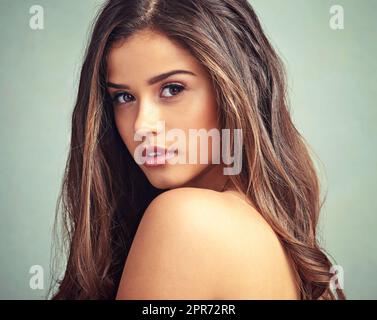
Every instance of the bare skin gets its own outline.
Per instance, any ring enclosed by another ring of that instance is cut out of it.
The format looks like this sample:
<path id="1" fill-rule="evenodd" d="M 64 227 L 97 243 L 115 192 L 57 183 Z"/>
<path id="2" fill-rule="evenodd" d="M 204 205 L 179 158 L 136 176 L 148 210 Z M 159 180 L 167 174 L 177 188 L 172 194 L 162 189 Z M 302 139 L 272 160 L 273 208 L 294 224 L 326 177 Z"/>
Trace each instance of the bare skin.
<path id="1" fill-rule="evenodd" d="M 152 168 L 140 165 L 151 184 L 158 188 L 169 190 L 155 198 L 144 213 L 129 252 L 116 298 L 121 299 L 297 299 L 298 295 L 290 265 L 281 245 L 272 229 L 246 198 L 230 185 L 223 189 L 229 177 L 222 175 L 222 165 L 213 165 L 210 160 L 208 164 L 178 164 Z M 199 62 L 184 49 L 164 36 L 149 30 L 138 32 L 128 39 L 112 48 L 108 58 L 108 83 L 128 86 L 122 89 L 109 85 L 108 90 L 112 97 L 120 93 L 126 93 L 117 97 L 114 112 L 117 129 L 131 154 L 140 142 L 134 140 L 134 132 L 141 129 L 159 136 L 155 125 L 157 121 L 164 120 L 167 128 L 181 128 L 186 132 L 191 128 L 208 130 L 219 127 L 217 121 L 217 108 L 213 86 L 209 76 Z M 194 74 L 176 74 L 150 85 L 146 80 L 172 70 L 185 70 Z M 167 87 L 170 83 L 184 85 L 185 89 L 174 97 Z"/>
<path id="2" fill-rule="evenodd" d="M 201 64 L 190 54 L 184 49 L 164 36 L 150 31 L 142 31 L 138 32 L 124 42 L 119 43 L 111 49 L 108 59 L 108 83 L 119 85 L 127 85 L 128 89 L 118 89 L 108 84 L 108 91 L 113 98 L 120 93 L 128 93 L 117 98 L 114 105 L 114 115 L 117 128 L 130 153 L 134 154 L 136 148 L 141 142 L 133 140 L 135 132 L 141 132 L 150 135 L 154 139 L 150 143 L 160 145 L 157 141 L 162 135 L 157 126 L 159 121 L 165 121 L 165 131 L 176 129 L 183 130 L 187 139 L 186 144 L 180 148 L 180 153 L 184 155 L 189 154 L 189 145 L 188 138 L 190 129 L 203 130 L 219 129 L 217 118 L 217 105 L 213 85 L 209 75 Z M 149 168 L 144 165 L 140 167 L 152 185 L 161 189 L 170 189 L 184 186 L 189 187 L 204 187 L 220 191 L 227 177 L 221 174 L 220 165 L 213 165 L 211 147 L 208 143 L 208 163 L 184 164 L 167 165 L 162 167 Z M 175 70 L 183 70 L 191 73 L 178 73 L 151 85 L 146 82 L 151 78 Z M 173 94 L 171 84 L 178 85 L 184 88 L 178 93 Z M 166 141 L 166 148 L 174 143 Z M 197 155 L 202 153 L 198 145 Z"/>
<path id="3" fill-rule="evenodd" d="M 207 189 L 191 188 L 177 188 L 166 192 L 154 199 L 146 211 L 139 226 L 126 262 L 116 299 L 225 299 L 299 299 L 290 265 L 283 249 L 274 232 L 259 214 L 234 191 L 218 192 Z"/>

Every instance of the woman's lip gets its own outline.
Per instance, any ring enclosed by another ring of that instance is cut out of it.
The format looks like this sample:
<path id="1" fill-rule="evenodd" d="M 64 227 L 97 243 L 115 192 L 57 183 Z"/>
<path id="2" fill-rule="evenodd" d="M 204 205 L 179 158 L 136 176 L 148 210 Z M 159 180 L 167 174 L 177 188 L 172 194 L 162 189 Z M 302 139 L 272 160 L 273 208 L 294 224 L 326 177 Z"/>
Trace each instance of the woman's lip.
<path id="1" fill-rule="evenodd" d="M 168 160 L 176 156 L 178 152 L 178 150 L 176 150 L 172 149 L 175 151 L 170 151 L 160 154 L 162 155 L 147 156 L 149 155 L 146 156 L 144 165 L 147 166 L 158 166 L 166 164 Z"/>
<path id="2" fill-rule="evenodd" d="M 143 149 L 142 156 L 147 156 L 152 153 L 159 153 L 163 155 L 167 154 L 169 152 L 174 151 L 174 152 L 178 149 L 174 148 L 171 148 L 167 149 L 163 147 L 157 146 L 148 146 Z"/>

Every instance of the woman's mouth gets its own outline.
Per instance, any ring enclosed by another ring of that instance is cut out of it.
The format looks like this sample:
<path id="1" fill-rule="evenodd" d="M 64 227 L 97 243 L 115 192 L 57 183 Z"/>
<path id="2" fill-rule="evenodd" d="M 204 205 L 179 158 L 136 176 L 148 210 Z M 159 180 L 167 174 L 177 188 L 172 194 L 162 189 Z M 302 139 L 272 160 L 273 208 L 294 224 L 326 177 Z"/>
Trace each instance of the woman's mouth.
<path id="1" fill-rule="evenodd" d="M 176 155 L 178 150 L 175 148 L 167 149 L 162 147 L 154 146 L 150 146 L 145 148 L 143 152 L 143 156 L 145 156 L 145 163 L 143 163 L 147 166 L 157 166 L 166 164 L 167 160 L 171 159 L 172 158 Z"/>

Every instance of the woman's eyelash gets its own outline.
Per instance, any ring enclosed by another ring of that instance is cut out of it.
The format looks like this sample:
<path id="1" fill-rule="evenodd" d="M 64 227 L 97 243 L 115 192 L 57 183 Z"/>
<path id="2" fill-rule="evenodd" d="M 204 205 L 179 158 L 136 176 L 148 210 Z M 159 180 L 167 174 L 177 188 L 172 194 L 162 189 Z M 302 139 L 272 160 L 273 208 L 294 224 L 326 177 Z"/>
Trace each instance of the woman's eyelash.
<path id="1" fill-rule="evenodd" d="M 118 92 L 120 93 L 116 93 L 112 98 L 112 101 L 115 103 L 121 103 L 118 101 L 118 97 L 119 98 L 123 96 L 127 96 L 126 95 L 132 96 L 132 95 L 126 92 Z"/>
<path id="2" fill-rule="evenodd" d="M 175 96 L 179 94 L 179 93 L 185 89 L 185 86 L 180 84 L 174 83 L 168 83 L 170 84 L 166 84 L 162 86 L 162 88 L 161 92 L 162 92 L 167 88 L 173 88 L 171 87 L 179 88 L 179 90 L 177 94 L 172 96 Z"/>
<path id="3" fill-rule="evenodd" d="M 165 98 L 171 98 L 176 96 L 180 93 L 185 89 L 185 86 L 181 84 L 175 83 L 170 83 L 163 85 L 161 88 L 160 94 L 164 92 L 165 89 L 174 88 L 179 88 L 179 90 L 176 94 L 169 97 L 162 97 Z M 120 102 L 119 99 L 119 98 L 127 96 L 131 96 L 132 98 L 132 95 L 127 92 L 118 92 L 120 93 L 116 93 L 112 98 L 112 100 L 114 103 L 127 103 L 131 101 L 125 102 Z"/>

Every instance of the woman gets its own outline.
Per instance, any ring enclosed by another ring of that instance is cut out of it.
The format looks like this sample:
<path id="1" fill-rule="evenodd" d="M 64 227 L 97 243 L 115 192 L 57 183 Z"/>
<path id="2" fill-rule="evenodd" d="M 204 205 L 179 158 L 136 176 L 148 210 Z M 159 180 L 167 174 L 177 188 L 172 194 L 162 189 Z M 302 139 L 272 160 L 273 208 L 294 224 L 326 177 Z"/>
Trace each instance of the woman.
<path id="1" fill-rule="evenodd" d="M 267 39 L 253 10 L 247 0 L 110 0 L 104 6 L 96 20 L 81 72 L 78 95 L 72 119 L 71 145 L 61 197 L 63 208 L 63 226 L 68 253 L 66 270 L 53 299 L 329 299 L 344 298 L 343 292 L 337 288 L 337 296 L 330 288 L 332 264 L 317 243 L 316 230 L 320 210 L 319 185 L 313 165 L 303 139 L 292 123 L 286 102 L 283 66 Z M 236 155 L 237 146 L 241 145 L 241 168 L 225 175 L 227 163 L 210 148 L 186 144 L 191 129 L 218 130 L 228 129 L 234 139 L 236 130 L 242 130 L 237 139 L 221 140 L 212 137 L 212 144 Z M 209 162 L 172 162 L 192 153 L 207 154 Z M 165 130 L 183 132 L 184 138 L 177 143 L 167 139 Z"/>

